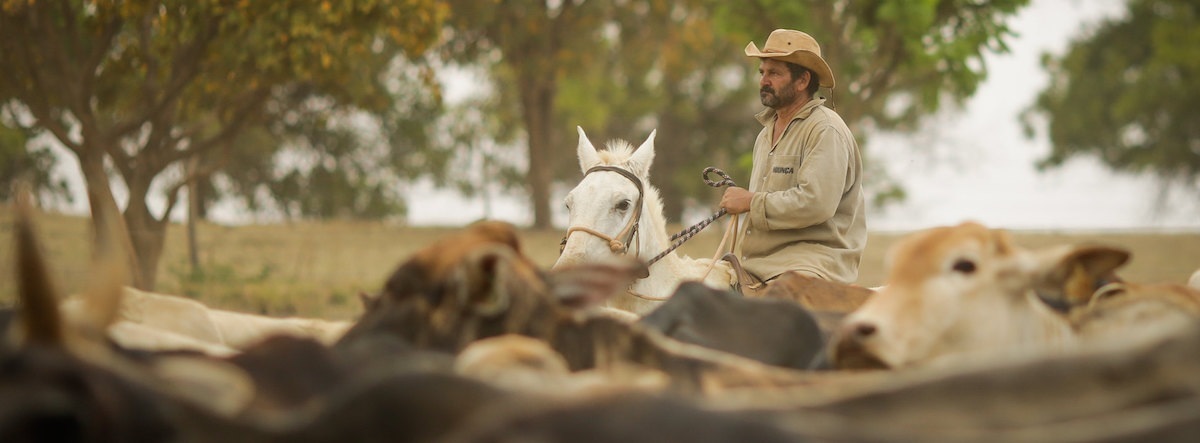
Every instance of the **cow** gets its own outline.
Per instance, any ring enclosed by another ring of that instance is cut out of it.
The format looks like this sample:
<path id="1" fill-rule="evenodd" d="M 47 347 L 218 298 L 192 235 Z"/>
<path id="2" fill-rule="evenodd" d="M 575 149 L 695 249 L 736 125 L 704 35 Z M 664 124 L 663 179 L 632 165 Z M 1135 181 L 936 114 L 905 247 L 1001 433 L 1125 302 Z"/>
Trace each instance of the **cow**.
<path id="1" fill-rule="evenodd" d="M 745 298 L 731 291 L 716 289 L 698 282 L 683 282 L 667 301 L 639 320 L 639 324 L 677 340 L 739 355 L 772 365 L 797 369 L 808 369 L 824 347 L 824 337 L 814 316 L 799 304 L 789 300 L 764 298 L 760 299 Z"/>
<path id="2" fill-rule="evenodd" d="M 1005 231 L 990 229 L 976 222 L 965 222 L 959 225 L 928 229 L 902 238 L 888 251 L 885 286 L 842 322 L 830 346 L 830 358 L 838 368 L 902 368 L 958 359 L 970 359 L 1011 352 L 1056 352 L 1070 347 L 1076 338 L 1070 323 L 1037 297 L 1034 288 L 1071 273 L 1062 271 L 1063 257 L 1080 256 L 1108 260 L 1110 255 L 1119 255 L 1124 251 L 1101 245 L 1064 246 L 1035 251 L 1019 248 Z"/>
<path id="3" fill-rule="evenodd" d="M 625 391 L 602 395 L 532 402 L 527 399 L 517 399 L 494 408 L 494 414 L 478 414 L 457 431 L 446 436 L 444 441 L 449 443 L 488 442 L 627 442 L 631 443 L 686 442 L 704 443 L 733 442 L 791 443 L 808 441 L 802 435 L 787 431 L 761 414 L 725 411 L 706 408 L 677 397 Z"/>
<path id="4" fill-rule="evenodd" d="M 1200 316 L 1200 291 L 1183 285 L 1171 283 L 1141 283 L 1125 281 L 1116 271 L 1130 260 L 1130 253 L 1122 249 L 1102 247 L 1075 248 L 1061 257 L 1052 270 L 1034 285 L 1037 296 L 1065 316 L 1080 339 L 1090 342 L 1108 341 L 1113 338 L 1140 334 L 1152 337 L 1194 323 Z"/>
<path id="5" fill-rule="evenodd" d="M 598 291 L 608 295 L 623 290 L 636 274 L 636 266 L 620 268 L 612 264 L 579 265 L 609 267 L 622 278 L 609 278 L 604 290 L 581 291 L 586 295 L 563 296 L 555 291 L 564 288 L 571 293 L 589 285 L 572 284 L 559 273 L 571 273 L 566 269 L 555 269 L 549 277 L 522 253 L 514 227 L 507 223 L 486 221 L 470 225 L 464 232 L 436 241 L 411 256 L 389 278 L 380 294 L 371 298 L 371 306 L 335 346 L 343 346 L 380 334 L 397 336 L 419 348 L 458 353 L 475 341 L 506 334 L 519 334 L 545 341 L 564 358 L 571 372 L 636 364 L 667 373 L 672 383 L 671 389 L 684 393 L 702 394 L 740 386 L 811 383 L 813 378 L 797 371 L 777 368 L 731 354 L 682 343 L 635 324 L 603 316 L 582 314 L 571 307 L 580 298 L 603 301 Z"/>
<path id="6" fill-rule="evenodd" d="M 271 335 L 286 334 L 303 337 L 311 337 L 328 344 L 335 342 L 350 326 L 351 322 L 297 317 L 278 318 L 211 308 L 197 301 L 183 297 L 157 293 L 125 287 L 122 292 L 118 321 L 114 326 L 120 329 L 136 329 L 152 335 L 162 335 L 167 338 L 150 341 L 137 339 L 130 334 L 114 333 L 112 338 L 130 347 L 150 346 L 154 349 L 166 349 L 173 344 L 182 348 L 203 350 L 207 347 L 214 349 L 217 355 L 225 355 L 223 348 L 240 350 Z M 62 303 L 63 309 L 70 315 L 77 315 L 79 300 L 75 297 L 70 297 Z"/>
<path id="7" fill-rule="evenodd" d="M 817 321 L 822 333 L 826 336 L 831 336 L 844 317 L 859 307 L 874 294 L 876 290 L 857 285 L 839 283 L 805 275 L 797 272 L 785 272 L 774 279 L 761 291 L 748 292 L 748 297 L 792 300 L 804 307 Z"/>
<path id="8" fill-rule="evenodd" d="M 666 389 L 669 381 L 665 373 L 644 367 L 632 365 L 616 365 L 600 370 L 570 371 L 564 357 L 544 341 L 517 334 L 507 334 L 476 341 L 467 346 L 455 359 L 455 372 L 505 389 L 553 397 L 578 396 L 625 391 L 660 392 Z"/>

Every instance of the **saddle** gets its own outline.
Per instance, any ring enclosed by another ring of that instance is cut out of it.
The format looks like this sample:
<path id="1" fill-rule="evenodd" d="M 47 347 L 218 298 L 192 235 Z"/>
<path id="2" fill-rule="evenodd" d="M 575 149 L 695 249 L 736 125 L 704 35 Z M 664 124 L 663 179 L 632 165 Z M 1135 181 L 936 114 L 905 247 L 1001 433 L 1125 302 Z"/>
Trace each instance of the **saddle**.
<path id="1" fill-rule="evenodd" d="M 757 277 L 744 270 L 737 256 L 732 253 L 728 253 L 722 256 L 722 260 L 727 261 L 734 270 L 737 277 L 737 281 L 734 285 L 734 290 L 744 296 L 749 297 L 757 296 L 765 292 L 767 285 Z"/>

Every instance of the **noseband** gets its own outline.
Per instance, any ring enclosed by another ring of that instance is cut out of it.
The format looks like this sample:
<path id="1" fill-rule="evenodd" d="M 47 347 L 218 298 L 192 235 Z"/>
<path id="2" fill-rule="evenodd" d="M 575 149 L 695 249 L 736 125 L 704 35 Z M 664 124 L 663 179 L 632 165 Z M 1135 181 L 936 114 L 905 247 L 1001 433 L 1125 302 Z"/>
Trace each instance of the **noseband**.
<path id="1" fill-rule="evenodd" d="M 623 254 L 628 253 L 629 246 L 633 240 L 638 230 L 644 194 L 642 182 L 639 178 L 627 170 L 618 167 L 601 165 L 590 168 L 584 173 L 585 177 L 589 174 L 599 171 L 609 171 L 618 173 L 631 181 L 638 190 L 638 197 L 631 217 L 623 229 L 614 236 L 610 236 L 590 228 L 579 226 L 570 227 L 560 245 L 560 254 L 565 246 L 567 240 L 573 232 L 582 231 L 607 241 L 612 252 L 616 254 Z"/>

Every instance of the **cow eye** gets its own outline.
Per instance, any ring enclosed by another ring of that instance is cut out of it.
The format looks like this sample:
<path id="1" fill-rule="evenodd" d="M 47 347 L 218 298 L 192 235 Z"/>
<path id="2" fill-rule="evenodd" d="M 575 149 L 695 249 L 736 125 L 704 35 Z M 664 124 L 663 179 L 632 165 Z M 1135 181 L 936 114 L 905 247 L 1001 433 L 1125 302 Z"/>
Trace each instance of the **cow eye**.
<path id="1" fill-rule="evenodd" d="M 969 260 L 965 259 L 959 259 L 955 261 L 952 267 L 953 270 L 965 274 L 971 274 L 975 272 L 977 268 L 975 263 Z"/>
<path id="2" fill-rule="evenodd" d="M 628 210 L 630 206 L 631 202 L 628 200 L 623 200 L 616 205 L 616 209 L 622 211 Z"/>

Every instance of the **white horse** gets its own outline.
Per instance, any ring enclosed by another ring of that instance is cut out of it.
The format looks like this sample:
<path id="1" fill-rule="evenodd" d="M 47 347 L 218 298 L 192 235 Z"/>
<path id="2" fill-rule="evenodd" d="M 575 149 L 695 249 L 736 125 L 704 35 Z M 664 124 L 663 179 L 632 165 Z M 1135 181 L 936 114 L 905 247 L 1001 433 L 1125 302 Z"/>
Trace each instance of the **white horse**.
<path id="1" fill-rule="evenodd" d="M 587 137 L 582 128 L 578 128 L 579 140 L 577 151 L 584 177 L 565 199 L 569 215 L 569 227 L 562 252 L 554 267 L 611 259 L 614 255 L 629 254 L 645 262 L 666 250 L 670 245 L 659 191 L 648 183 L 649 170 L 654 157 L 654 131 L 636 151 L 629 143 L 617 140 L 608 143 L 607 150 L 597 151 Z M 672 252 L 649 266 L 649 275 L 633 284 L 627 292 L 609 301 L 609 306 L 642 315 L 652 310 L 673 293 L 682 281 L 699 280 L 714 288 L 729 289 L 736 280 L 736 275 L 727 262 L 719 259 L 714 266 L 709 258 L 695 259 Z"/>

